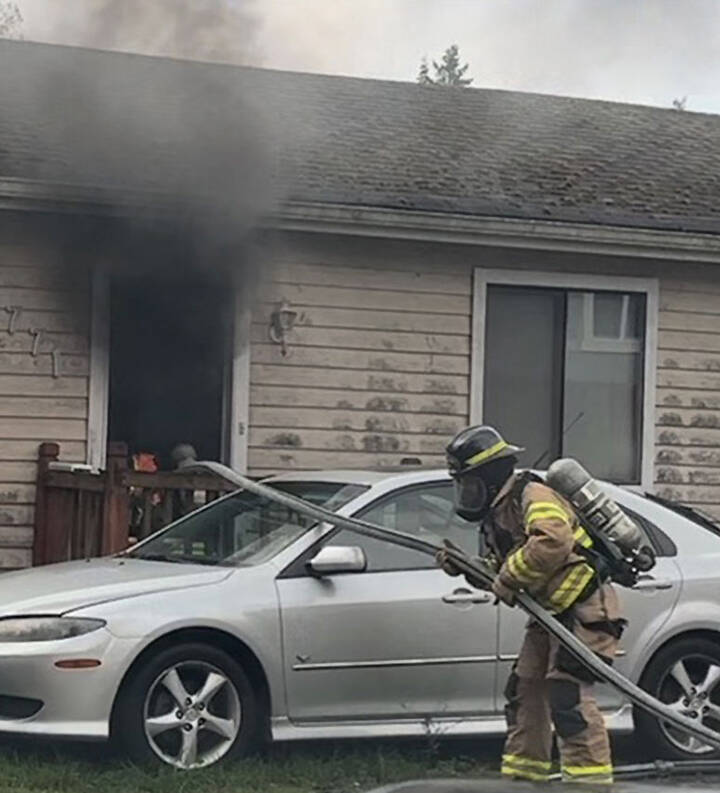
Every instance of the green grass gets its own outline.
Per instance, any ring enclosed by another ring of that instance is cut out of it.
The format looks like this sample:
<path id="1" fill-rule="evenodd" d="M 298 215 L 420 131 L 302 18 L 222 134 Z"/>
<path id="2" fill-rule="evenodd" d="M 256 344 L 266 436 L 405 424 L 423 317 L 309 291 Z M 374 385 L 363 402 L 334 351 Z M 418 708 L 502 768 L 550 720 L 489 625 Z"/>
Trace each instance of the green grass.
<path id="1" fill-rule="evenodd" d="M 431 742 L 411 743 L 391 741 L 382 743 L 348 742 L 335 744 L 289 745 L 275 747 L 264 756 L 237 762 L 220 767 L 187 773 L 164 769 L 145 769 L 132 766 L 118 758 L 107 755 L 103 746 L 82 747 L 77 745 L 16 743 L 0 746 L 0 791 L 16 793 L 183 793 L 311 793 L 359 793 L 377 786 L 416 778 L 478 776 L 496 767 L 500 748 L 498 742 L 446 742 L 438 746 Z"/>

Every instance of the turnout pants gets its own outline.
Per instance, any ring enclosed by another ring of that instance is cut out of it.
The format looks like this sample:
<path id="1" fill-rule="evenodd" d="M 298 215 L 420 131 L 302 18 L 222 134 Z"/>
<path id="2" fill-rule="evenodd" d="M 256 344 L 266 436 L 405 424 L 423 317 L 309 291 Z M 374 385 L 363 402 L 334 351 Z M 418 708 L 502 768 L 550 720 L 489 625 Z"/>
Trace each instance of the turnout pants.
<path id="1" fill-rule="evenodd" d="M 507 777 L 543 782 L 551 774 L 552 736 L 553 726 L 557 737 L 563 781 L 612 783 L 612 766 L 610 746 L 604 722 L 594 697 L 592 674 L 537 623 L 530 623 L 526 631 L 523 646 L 506 688 L 506 716 L 508 731 L 503 757 L 502 774 Z M 574 607 L 563 621 L 588 647 L 606 661 L 611 662 L 615 655 L 623 622 L 617 618 L 617 603 L 615 593 L 610 587 L 603 587 L 581 605 Z"/>

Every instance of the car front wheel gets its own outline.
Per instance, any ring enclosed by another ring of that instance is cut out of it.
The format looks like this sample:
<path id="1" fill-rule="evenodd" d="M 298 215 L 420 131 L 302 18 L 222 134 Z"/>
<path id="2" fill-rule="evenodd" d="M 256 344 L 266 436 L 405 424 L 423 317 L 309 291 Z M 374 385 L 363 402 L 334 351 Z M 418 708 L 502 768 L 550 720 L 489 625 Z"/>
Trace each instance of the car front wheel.
<path id="1" fill-rule="evenodd" d="M 202 644 L 183 644 L 165 649 L 149 659 L 131 679 L 120 695 L 114 729 L 115 736 L 132 759 L 139 763 L 160 762 L 185 770 L 209 766 L 222 760 L 243 755 L 250 751 L 259 732 L 257 701 L 249 681 L 239 664 L 220 648 Z"/>
<path id="2" fill-rule="evenodd" d="M 686 638 L 672 643 L 658 653 L 648 666 L 642 678 L 642 687 L 656 698 L 681 714 L 720 733 L 720 645 L 703 638 Z M 657 756 L 675 760 L 708 759 L 719 756 L 716 750 L 699 739 L 638 709 L 635 717 L 636 725 L 648 750 Z"/>

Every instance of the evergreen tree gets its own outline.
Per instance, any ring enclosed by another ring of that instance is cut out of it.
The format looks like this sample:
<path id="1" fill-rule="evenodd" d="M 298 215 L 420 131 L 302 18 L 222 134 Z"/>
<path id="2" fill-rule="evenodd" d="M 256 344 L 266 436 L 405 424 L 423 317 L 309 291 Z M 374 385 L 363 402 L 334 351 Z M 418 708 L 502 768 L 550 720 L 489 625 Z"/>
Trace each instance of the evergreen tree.
<path id="1" fill-rule="evenodd" d="M 440 64 L 433 60 L 434 77 L 430 77 L 426 58 L 422 59 L 418 75 L 417 82 L 423 85 L 436 85 L 465 88 L 473 82 L 473 78 L 464 77 L 469 67 L 468 63 L 460 66 L 459 46 L 453 43 L 444 53 Z"/>
<path id="2" fill-rule="evenodd" d="M 19 8 L 17 4 L 8 0 L 0 0 L 0 38 L 22 38 L 21 29 L 23 18 Z"/>
<path id="3" fill-rule="evenodd" d="M 428 64 L 427 57 L 424 56 L 421 61 L 421 62 L 417 78 L 417 82 L 422 85 L 432 85 L 433 81 L 429 74 L 429 69 Z"/>

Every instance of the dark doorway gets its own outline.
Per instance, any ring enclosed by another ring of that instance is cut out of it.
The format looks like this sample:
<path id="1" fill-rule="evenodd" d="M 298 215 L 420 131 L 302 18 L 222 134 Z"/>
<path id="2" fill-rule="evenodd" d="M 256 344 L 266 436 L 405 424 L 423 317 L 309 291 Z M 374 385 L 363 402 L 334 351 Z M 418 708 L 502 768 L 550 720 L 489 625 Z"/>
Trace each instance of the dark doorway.
<path id="1" fill-rule="evenodd" d="M 230 289 L 214 283 L 132 277 L 115 279 L 111 286 L 111 324 L 109 440 L 127 442 L 131 454 L 146 452 L 155 454 L 161 469 L 173 468 L 169 453 L 178 442 L 194 445 L 200 459 L 220 460 L 222 451 L 223 412 L 230 334 Z"/>

